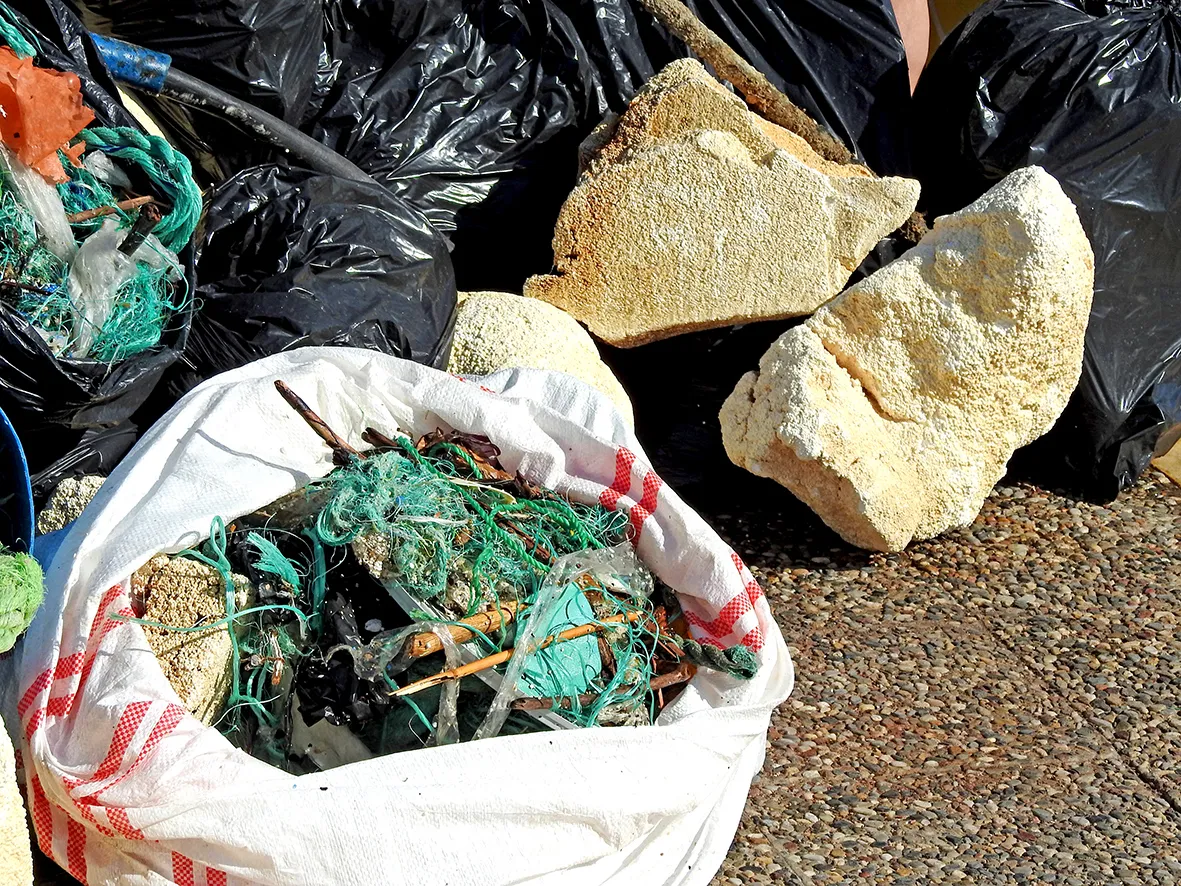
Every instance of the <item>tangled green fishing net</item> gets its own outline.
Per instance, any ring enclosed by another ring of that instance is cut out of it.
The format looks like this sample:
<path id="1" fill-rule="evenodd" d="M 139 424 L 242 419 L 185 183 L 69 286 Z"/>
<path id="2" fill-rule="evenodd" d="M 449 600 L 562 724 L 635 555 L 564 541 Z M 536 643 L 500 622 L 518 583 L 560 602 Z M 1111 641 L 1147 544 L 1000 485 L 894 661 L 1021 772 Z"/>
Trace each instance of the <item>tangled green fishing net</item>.
<path id="1" fill-rule="evenodd" d="M 0 183 L 0 271 L 7 283 L 5 299 L 43 335 L 57 353 L 68 357 L 79 334 L 68 284 L 69 266 L 46 247 L 39 236 L 34 218 L 6 177 Z M 117 290 L 110 315 L 96 335 L 88 357 L 112 364 L 158 344 L 170 315 L 187 307 L 188 293 L 171 282 L 168 268 L 154 268 L 145 261 L 137 261 L 135 275 Z M 116 199 L 109 189 L 86 170 L 65 163 L 71 179 L 57 187 L 68 215 L 103 206 L 115 207 Z M 102 224 L 102 217 L 73 225 L 76 235 L 86 236 Z M 127 213 L 117 209 L 114 214 L 125 224 L 131 222 Z"/>
<path id="2" fill-rule="evenodd" d="M 27 628 L 42 600 L 44 592 L 42 570 L 34 558 L 26 553 L 0 553 L 0 653 L 9 650 L 15 643 L 19 635 Z"/>

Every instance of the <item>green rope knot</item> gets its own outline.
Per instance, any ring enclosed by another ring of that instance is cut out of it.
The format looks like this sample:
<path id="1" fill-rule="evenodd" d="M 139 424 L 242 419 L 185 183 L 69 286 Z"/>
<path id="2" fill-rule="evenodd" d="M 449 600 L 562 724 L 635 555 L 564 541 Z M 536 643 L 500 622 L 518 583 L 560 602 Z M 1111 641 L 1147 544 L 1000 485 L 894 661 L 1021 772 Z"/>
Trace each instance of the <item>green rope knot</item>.
<path id="1" fill-rule="evenodd" d="M 723 672 L 738 679 L 749 680 L 757 673 L 759 663 L 754 653 L 747 646 L 737 645 L 726 649 L 710 644 L 703 644 L 691 639 L 679 641 L 686 658 L 695 665 Z"/>
<path id="2" fill-rule="evenodd" d="M 191 164 L 185 156 L 174 149 L 165 139 L 147 134 L 130 127 L 109 127 L 93 126 L 79 132 L 79 137 L 89 146 L 121 159 L 136 163 L 173 203 L 172 210 L 161 219 L 154 232 L 160 241 L 173 252 L 179 252 L 189 243 L 200 219 L 202 200 L 200 191 L 192 177 Z"/>

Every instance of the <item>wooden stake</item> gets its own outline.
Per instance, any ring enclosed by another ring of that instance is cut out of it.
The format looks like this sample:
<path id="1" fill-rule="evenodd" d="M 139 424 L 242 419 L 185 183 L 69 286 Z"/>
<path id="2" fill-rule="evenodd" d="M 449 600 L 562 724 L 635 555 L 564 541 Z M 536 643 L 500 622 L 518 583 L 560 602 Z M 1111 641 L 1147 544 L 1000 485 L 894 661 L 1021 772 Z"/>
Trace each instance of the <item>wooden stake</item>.
<path id="1" fill-rule="evenodd" d="M 152 196 L 146 195 L 119 201 L 115 206 L 105 205 L 96 207 L 66 216 L 67 220 L 70 224 L 76 224 L 88 221 L 96 218 L 114 214 L 119 210 L 126 212 L 157 202 Z"/>
<path id="2" fill-rule="evenodd" d="M 447 670 L 407 685 L 394 692 L 393 696 L 404 696 L 414 694 L 437 685 L 462 678 L 495 667 L 508 661 L 515 649 L 507 649 L 462 666 Z M 640 610 L 633 610 L 628 613 L 609 617 L 598 623 L 590 623 L 574 627 L 555 635 L 549 636 L 531 647 L 534 652 L 545 648 L 556 643 L 564 642 L 604 630 L 612 624 L 631 623 L 645 616 Z"/>
<path id="3" fill-rule="evenodd" d="M 463 619 L 456 624 L 445 626 L 453 641 L 458 644 L 471 640 L 477 631 L 487 634 L 511 623 L 518 608 L 518 602 L 505 603 L 500 609 L 477 614 Z M 408 640 L 404 651 L 406 656 L 412 659 L 420 658 L 441 651 L 444 643 L 434 631 L 426 631 L 414 635 Z"/>
<path id="4" fill-rule="evenodd" d="M 720 37 L 705 25 L 679 0 L 640 0 L 643 6 L 662 24 L 689 47 L 691 51 L 713 68 L 721 78 L 731 83 L 753 108 L 757 109 L 766 119 L 800 136 L 819 154 L 826 159 L 843 164 L 853 162 L 852 154 L 844 145 L 822 128 L 769 82 L 765 76 L 745 60 Z"/>
<path id="5" fill-rule="evenodd" d="M 276 380 L 274 384 L 279 393 L 290 406 L 299 414 L 318 436 L 331 447 L 338 463 L 347 462 L 349 457 L 358 457 L 359 453 L 337 434 L 297 395 L 281 380 Z"/>

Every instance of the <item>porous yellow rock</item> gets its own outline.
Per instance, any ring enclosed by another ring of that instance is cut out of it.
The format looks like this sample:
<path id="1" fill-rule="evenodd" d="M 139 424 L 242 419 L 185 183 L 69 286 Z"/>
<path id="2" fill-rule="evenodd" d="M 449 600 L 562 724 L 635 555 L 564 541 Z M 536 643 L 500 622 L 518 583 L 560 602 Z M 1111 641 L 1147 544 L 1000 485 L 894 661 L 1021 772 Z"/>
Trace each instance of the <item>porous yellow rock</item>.
<path id="1" fill-rule="evenodd" d="M 14 750 L 10 739 L 4 728 L 0 724 L 0 883 L 15 886 L 32 886 L 33 880 L 31 846 L 25 810 L 16 780 Z"/>
<path id="2" fill-rule="evenodd" d="M 817 156 L 802 139 L 759 118 L 715 82 L 696 61 L 686 60 L 670 65 L 645 86 L 620 118 L 594 133 L 583 151 L 584 175 L 561 209 L 554 237 L 555 274 L 530 278 L 524 292 L 564 309 L 607 343 L 629 347 L 693 330 L 810 313 L 837 293 L 877 241 L 908 219 L 918 198 L 918 182 L 901 178 L 877 178 L 864 167 L 836 165 Z"/>
<path id="3" fill-rule="evenodd" d="M 185 708 L 209 726 L 219 716 L 231 683 L 232 650 L 230 636 L 224 624 L 205 631 L 181 632 L 144 625 L 144 634 L 162 669 Z M 210 566 L 189 558 L 157 555 L 132 576 L 132 596 L 143 601 L 145 619 L 170 627 L 188 628 L 226 618 L 225 586 L 221 575 Z M 245 576 L 233 575 L 238 609 L 249 607 L 251 589 Z"/>
<path id="4" fill-rule="evenodd" d="M 967 209 L 940 219 L 916 248 L 843 293 L 800 326 L 786 332 L 761 359 L 758 372 L 745 375 L 720 411 L 726 453 L 736 464 L 786 485 L 848 542 L 876 550 L 900 550 L 913 538 L 925 538 L 972 521 L 1015 450 L 1048 431 L 1062 411 L 1080 376 L 1085 331 L 1093 293 L 1093 255 L 1073 205 L 1053 178 L 1038 167 L 1013 172 Z"/>
<path id="5" fill-rule="evenodd" d="M 592 339 L 573 317 L 558 308 L 540 301 L 502 292 L 460 293 L 452 350 L 448 370 L 452 373 L 482 375 L 506 368 L 520 367 L 559 371 L 572 375 L 608 396 L 616 405 L 630 426 L 633 422 L 632 406 L 626 393 L 612 372 L 602 361 Z"/>

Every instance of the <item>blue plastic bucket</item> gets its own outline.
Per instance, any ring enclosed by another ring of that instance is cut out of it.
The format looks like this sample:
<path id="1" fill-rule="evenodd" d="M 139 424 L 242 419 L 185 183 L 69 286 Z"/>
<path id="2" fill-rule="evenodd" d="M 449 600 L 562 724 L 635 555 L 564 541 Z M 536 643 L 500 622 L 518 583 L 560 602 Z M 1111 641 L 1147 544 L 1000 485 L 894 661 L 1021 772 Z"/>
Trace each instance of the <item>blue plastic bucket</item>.
<path id="1" fill-rule="evenodd" d="M 34 530 L 34 510 L 30 476 L 24 452 L 19 439 L 7 416 L 0 410 L 0 544 L 12 551 L 32 553 Z"/>

